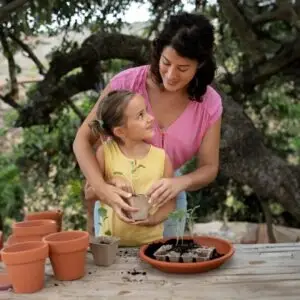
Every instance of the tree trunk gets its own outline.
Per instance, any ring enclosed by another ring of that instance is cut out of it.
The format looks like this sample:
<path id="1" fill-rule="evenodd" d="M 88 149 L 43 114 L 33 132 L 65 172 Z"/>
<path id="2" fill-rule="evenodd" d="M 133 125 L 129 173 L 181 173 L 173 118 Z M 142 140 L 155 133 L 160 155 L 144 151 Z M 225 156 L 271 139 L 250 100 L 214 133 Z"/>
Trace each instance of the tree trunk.
<path id="1" fill-rule="evenodd" d="M 243 112 L 242 108 L 235 102 L 229 98 L 223 95 L 224 110 L 222 128 L 221 155 L 221 170 L 226 176 L 231 178 L 252 188 L 260 198 L 277 200 L 281 205 L 297 219 L 300 220 L 300 172 L 299 167 L 291 166 L 284 160 L 272 153 L 263 143 L 261 134 L 254 126 L 252 122 Z"/>

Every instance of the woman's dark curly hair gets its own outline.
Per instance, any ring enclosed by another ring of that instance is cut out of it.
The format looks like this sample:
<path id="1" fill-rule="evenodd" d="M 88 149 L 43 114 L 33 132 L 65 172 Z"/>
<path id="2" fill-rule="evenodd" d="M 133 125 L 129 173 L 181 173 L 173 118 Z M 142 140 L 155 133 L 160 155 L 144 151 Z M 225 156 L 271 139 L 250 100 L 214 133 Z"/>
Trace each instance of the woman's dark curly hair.
<path id="1" fill-rule="evenodd" d="M 214 28 L 207 18 L 200 14 L 188 13 L 184 12 L 170 17 L 165 24 L 163 29 L 152 43 L 152 50 L 151 65 L 150 69 L 156 83 L 160 85 L 163 82 L 159 70 L 159 63 L 163 49 L 167 46 L 174 48 L 179 55 L 190 59 L 194 59 L 198 61 L 199 65 L 198 69 L 194 77 L 188 85 L 188 89 L 189 99 L 200 102 L 202 101 L 202 97 L 205 93 L 208 85 L 212 83 L 215 74 L 216 66 L 213 55 L 214 41 Z"/>

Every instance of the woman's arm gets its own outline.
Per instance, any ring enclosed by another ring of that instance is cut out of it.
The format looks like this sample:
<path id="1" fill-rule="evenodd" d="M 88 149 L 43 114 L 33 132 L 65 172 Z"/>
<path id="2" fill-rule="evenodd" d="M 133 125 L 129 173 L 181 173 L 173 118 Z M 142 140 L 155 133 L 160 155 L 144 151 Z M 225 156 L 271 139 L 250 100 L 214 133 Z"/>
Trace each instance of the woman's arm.
<path id="1" fill-rule="evenodd" d="M 200 149 L 197 156 L 198 160 L 197 170 L 182 176 L 177 176 L 173 178 L 164 178 L 158 181 L 152 186 L 148 192 L 151 202 L 163 204 L 175 197 L 182 191 L 190 191 L 199 189 L 211 183 L 216 177 L 218 172 L 219 164 L 220 131 L 221 127 L 221 118 L 219 118 L 207 131 L 202 141 Z"/>
<path id="2" fill-rule="evenodd" d="M 93 147 L 97 140 L 95 136 L 94 137 L 89 127 L 89 123 L 96 117 L 96 113 L 99 103 L 103 98 L 111 89 L 109 84 L 103 91 L 97 102 L 91 111 L 78 130 L 73 145 L 73 150 L 81 170 L 95 194 L 97 195 L 93 199 L 98 199 L 111 206 L 117 206 L 127 211 L 136 211 L 136 209 L 131 207 L 125 203 L 121 196 L 125 198 L 132 196 L 128 193 L 110 185 L 105 182 L 98 162 Z M 124 221 L 127 222 L 131 221 L 123 213 L 118 216 Z"/>
<path id="3" fill-rule="evenodd" d="M 73 150 L 80 168 L 83 174 L 89 183 L 92 187 L 99 198 L 103 199 L 104 202 L 106 198 L 105 184 L 99 165 L 97 161 L 93 147 L 97 141 L 97 137 L 95 137 L 89 127 L 89 123 L 96 118 L 96 114 L 97 108 L 99 104 L 103 97 L 109 93 L 110 89 L 110 85 L 108 85 L 102 92 L 97 102 L 92 109 L 78 130 L 75 139 L 73 143 Z"/>
<path id="4" fill-rule="evenodd" d="M 197 190 L 210 184 L 216 177 L 218 173 L 219 167 L 219 153 L 220 143 L 221 121 L 221 116 L 208 130 L 205 135 L 202 141 L 201 146 L 197 155 L 197 169 L 192 172 L 177 178 L 181 190 L 190 191 Z"/>

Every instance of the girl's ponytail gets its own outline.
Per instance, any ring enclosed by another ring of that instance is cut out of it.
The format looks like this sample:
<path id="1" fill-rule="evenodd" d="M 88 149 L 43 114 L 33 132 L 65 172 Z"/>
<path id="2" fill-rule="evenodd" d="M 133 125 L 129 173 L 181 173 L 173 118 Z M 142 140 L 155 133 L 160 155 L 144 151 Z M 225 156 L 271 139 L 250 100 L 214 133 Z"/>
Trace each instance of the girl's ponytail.
<path id="1" fill-rule="evenodd" d="M 89 123 L 89 126 L 93 134 L 98 137 L 100 136 L 107 135 L 107 133 L 105 129 L 104 122 L 102 120 L 96 119 Z"/>

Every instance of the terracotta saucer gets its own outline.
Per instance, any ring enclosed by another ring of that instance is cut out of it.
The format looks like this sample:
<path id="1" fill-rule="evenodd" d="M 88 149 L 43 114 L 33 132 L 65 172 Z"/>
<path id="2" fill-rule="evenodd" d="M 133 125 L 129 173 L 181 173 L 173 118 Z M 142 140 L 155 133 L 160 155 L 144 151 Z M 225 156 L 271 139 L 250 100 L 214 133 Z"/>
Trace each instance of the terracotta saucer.
<path id="1" fill-rule="evenodd" d="M 233 245 L 229 242 L 225 240 L 219 238 L 206 236 L 194 236 L 193 238 L 194 242 L 203 246 L 215 247 L 218 253 L 223 254 L 223 256 L 215 259 L 201 262 L 183 263 L 177 262 L 173 262 L 159 261 L 144 254 L 149 245 L 143 245 L 140 249 L 139 254 L 141 259 L 150 264 L 154 267 L 164 272 L 171 273 L 199 273 L 208 271 L 217 268 L 231 258 L 235 251 Z M 165 242 L 171 238 L 159 240 L 153 242 L 152 244 L 157 243 Z M 183 239 L 190 239 L 192 238 L 187 236 Z"/>
<path id="2" fill-rule="evenodd" d="M 7 273 L 4 272 L 0 272 L 0 291 L 8 290 L 8 289 L 12 288 L 12 284 L 11 284 L 9 279 Z"/>

